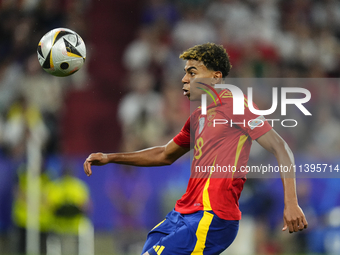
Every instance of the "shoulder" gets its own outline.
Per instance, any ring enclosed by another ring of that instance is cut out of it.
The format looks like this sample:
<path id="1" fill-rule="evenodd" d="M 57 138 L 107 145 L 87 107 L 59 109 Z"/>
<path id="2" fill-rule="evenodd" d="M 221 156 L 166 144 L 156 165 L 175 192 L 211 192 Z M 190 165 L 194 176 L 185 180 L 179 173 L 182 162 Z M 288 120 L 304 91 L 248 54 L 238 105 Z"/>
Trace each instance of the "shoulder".
<path id="1" fill-rule="evenodd" d="M 233 104 L 233 95 L 230 91 L 225 89 L 219 95 L 219 99 L 218 97 L 219 102 L 215 102 L 219 105 L 220 104 L 222 105 L 224 110 L 228 109 L 226 108 L 231 108 Z"/>
<path id="2" fill-rule="evenodd" d="M 225 90 L 222 90 L 220 94 L 220 98 L 226 99 L 228 98 L 232 98 L 233 96 L 233 95 L 231 91 L 227 89 L 223 89 Z"/>
<path id="3" fill-rule="evenodd" d="M 228 105 L 232 104 L 233 100 L 233 95 L 230 90 L 224 89 L 226 90 L 224 90 L 220 93 L 219 98 L 221 99 L 222 103 L 222 104 L 226 104 Z"/>

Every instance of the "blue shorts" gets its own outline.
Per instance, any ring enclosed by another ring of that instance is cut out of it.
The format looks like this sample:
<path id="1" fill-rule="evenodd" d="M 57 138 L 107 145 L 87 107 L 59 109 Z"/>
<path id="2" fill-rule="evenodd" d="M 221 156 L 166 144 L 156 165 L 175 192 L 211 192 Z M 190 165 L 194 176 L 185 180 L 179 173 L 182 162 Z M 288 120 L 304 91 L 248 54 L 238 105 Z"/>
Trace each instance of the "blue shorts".
<path id="1" fill-rule="evenodd" d="M 165 219 L 157 225 L 149 232 L 142 254 L 147 252 L 151 255 L 188 255 L 192 254 L 213 255 L 219 254 L 227 248 L 234 240 L 237 234 L 239 225 L 239 221 L 233 220 L 224 220 L 215 215 L 212 211 L 201 211 L 191 214 L 181 214 L 173 210 L 167 215 Z"/>

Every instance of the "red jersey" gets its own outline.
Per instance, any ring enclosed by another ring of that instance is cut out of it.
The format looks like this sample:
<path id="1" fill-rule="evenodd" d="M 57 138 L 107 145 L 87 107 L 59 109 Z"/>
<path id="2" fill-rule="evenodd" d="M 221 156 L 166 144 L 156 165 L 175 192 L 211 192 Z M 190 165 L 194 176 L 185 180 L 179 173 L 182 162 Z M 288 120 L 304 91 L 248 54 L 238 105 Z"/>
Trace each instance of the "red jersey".
<path id="1" fill-rule="evenodd" d="M 255 115 L 249 111 L 247 98 L 245 96 L 245 108 L 244 115 L 233 115 L 233 104 L 232 95 L 229 90 L 224 90 L 219 94 L 223 104 L 219 105 L 212 104 L 208 106 L 206 115 L 201 115 L 201 109 L 196 109 L 191 115 L 178 135 L 174 137 L 173 141 L 180 146 L 185 147 L 190 147 L 190 143 L 194 148 L 191 169 L 191 175 L 186 192 L 176 203 L 175 210 L 184 214 L 189 214 L 201 210 L 212 210 L 219 217 L 226 220 L 241 220 L 241 214 L 238 201 L 246 178 L 245 168 L 247 165 L 252 141 L 258 138 L 267 132 L 272 128 L 263 116 Z"/>

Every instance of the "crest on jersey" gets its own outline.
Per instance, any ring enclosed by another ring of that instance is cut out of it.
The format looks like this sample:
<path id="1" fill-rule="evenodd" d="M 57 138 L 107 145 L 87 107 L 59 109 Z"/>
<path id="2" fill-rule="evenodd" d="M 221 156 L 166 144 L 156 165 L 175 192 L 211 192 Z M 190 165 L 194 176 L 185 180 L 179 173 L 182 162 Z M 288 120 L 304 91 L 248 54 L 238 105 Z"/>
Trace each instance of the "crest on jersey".
<path id="1" fill-rule="evenodd" d="M 203 117 L 202 116 L 199 120 L 199 135 L 202 131 L 205 123 L 205 118 Z"/>
<path id="2" fill-rule="evenodd" d="M 208 116 L 207 117 L 208 121 L 212 121 L 215 117 L 217 113 L 216 113 L 215 109 L 212 109 L 208 110 Z"/>

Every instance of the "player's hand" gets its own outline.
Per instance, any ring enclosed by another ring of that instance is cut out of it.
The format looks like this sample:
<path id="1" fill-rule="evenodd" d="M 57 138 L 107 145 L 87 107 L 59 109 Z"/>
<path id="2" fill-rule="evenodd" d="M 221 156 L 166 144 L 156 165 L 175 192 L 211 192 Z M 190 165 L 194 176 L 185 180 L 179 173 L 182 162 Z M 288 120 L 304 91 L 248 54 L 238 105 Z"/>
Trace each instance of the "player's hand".
<path id="1" fill-rule="evenodd" d="M 297 205 L 291 205 L 285 206 L 283 218 L 284 222 L 284 225 L 282 231 L 285 231 L 288 227 L 290 233 L 301 231 L 307 228 L 308 227 L 308 223 L 303 212 L 301 208 L 296 204 Z"/>
<path id="2" fill-rule="evenodd" d="M 84 170 L 87 176 L 90 176 L 92 173 L 91 167 L 92 165 L 101 166 L 106 164 L 110 162 L 109 161 L 107 154 L 101 153 L 93 153 L 89 155 L 89 156 L 85 161 L 83 167 L 84 165 Z"/>

